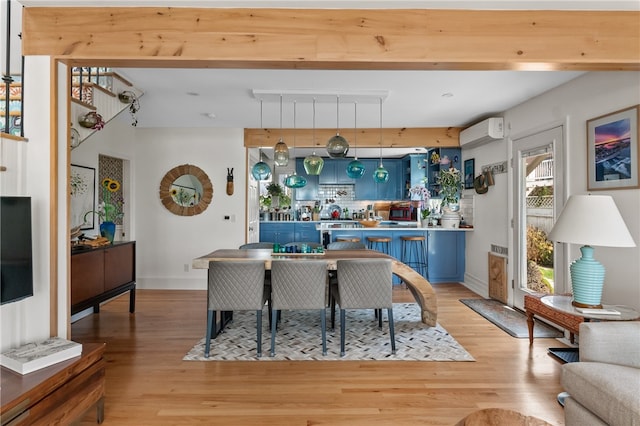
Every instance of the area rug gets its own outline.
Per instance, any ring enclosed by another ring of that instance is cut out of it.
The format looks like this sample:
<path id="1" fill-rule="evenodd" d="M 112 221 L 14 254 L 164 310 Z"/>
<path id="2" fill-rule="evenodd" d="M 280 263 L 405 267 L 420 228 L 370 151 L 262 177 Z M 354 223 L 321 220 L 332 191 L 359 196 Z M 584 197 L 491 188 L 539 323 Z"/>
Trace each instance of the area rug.
<path id="1" fill-rule="evenodd" d="M 270 337 L 266 309 L 263 315 L 263 353 L 261 358 L 256 357 L 255 338 L 255 312 L 234 312 L 233 320 L 222 333 L 212 340 L 210 358 L 204 358 L 204 337 L 187 354 L 182 360 L 195 361 L 247 361 L 251 360 L 272 361 L 322 360 L 329 361 L 352 360 L 467 361 L 475 361 L 473 357 L 443 328 L 438 324 L 434 328 L 421 323 L 420 309 L 416 304 L 410 303 L 395 304 L 393 309 L 395 326 L 396 354 L 391 354 L 390 342 L 386 310 L 383 311 L 383 330 L 378 329 L 378 321 L 374 317 L 373 310 L 346 310 L 346 355 L 340 358 L 340 335 L 339 312 L 337 312 L 335 330 L 327 329 L 327 356 L 322 356 L 320 322 L 318 311 L 283 311 L 276 338 L 276 356 L 270 357 Z M 327 327 L 330 327 L 330 315 L 327 309 Z"/>
<path id="2" fill-rule="evenodd" d="M 556 359 L 557 359 L 564 363 L 570 363 L 579 361 L 579 349 L 577 348 L 565 347 L 567 348 L 549 348 L 548 353 Z"/>
<path id="3" fill-rule="evenodd" d="M 518 338 L 528 338 L 528 329 L 526 319 L 526 315 L 494 299 L 481 299 L 460 299 L 461 302 L 512 336 Z M 556 329 L 548 326 L 540 321 L 535 321 L 534 328 L 534 338 L 555 338 L 562 337 L 562 333 Z"/>

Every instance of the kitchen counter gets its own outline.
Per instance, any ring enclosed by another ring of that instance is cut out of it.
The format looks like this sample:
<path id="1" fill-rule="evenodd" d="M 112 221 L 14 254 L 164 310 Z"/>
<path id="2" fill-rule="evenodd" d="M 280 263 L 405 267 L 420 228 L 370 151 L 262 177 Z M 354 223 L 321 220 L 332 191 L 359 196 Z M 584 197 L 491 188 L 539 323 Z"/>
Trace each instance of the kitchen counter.
<path id="1" fill-rule="evenodd" d="M 426 228 L 417 226 L 416 222 L 382 222 L 376 227 L 366 227 L 360 224 L 356 221 L 348 222 L 350 221 L 338 222 L 325 221 L 321 222 L 315 222 L 317 231 L 331 231 L 345 229 L 353 229 L 371 231 L 387 231 L 391 230 L 396 231 L 473 231 L 473 227 L 469 228 L 444 228 L 440 226 L 430 226 Z"/>

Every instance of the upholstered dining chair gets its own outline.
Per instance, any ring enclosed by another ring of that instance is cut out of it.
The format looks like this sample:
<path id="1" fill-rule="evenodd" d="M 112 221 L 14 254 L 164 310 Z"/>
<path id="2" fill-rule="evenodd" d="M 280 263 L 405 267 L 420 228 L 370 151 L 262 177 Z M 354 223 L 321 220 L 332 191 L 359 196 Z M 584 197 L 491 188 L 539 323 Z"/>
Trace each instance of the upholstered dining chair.
<path id="1" fill-rule="evenodd" d="M 269 325 L 271 325 L 271 305 L 270 301 L 271 285 L 271 270 L 265 270 L 264 276 L 265 296 L 268 302 L 267 304 L 269 309 L 268 314 Z M 273 243 L 269 242 L 255 242 L 253 243 L 248 243 L 244 244 L 239 247 L 240 250 L 269 249 L 273 250 Z"/>
<path id="2" fill-rule="evenodd" d="M 379 324 L 381 328 L 382 318 L 382 309 L 387 308 L 392 354 L 396 352 L 394 330 L 392 292 L 392 264 L 390 259 L 351 259 L 337 261 L 338 282 L 337 289 L 333 296 L 340 308 L 340 331 L 341 344 L 340 355 L 345 356 L 346 309 L 375 309 L 378 313 Z"/>
<path id="3" fill-rule="evenodd" d="M 327 245 L 327 250 L 349 250 L 362 249 L 366 249 L 366 245 L 361 242 L 356 242 L 341 241 L 337 242 L 332 242 Z"/>
<path id="4" fill-rule="evenodd" d="M 262 309 L 267 299 L 264 282 L 265 276 L 265 266 L 263 260 L 239 260 L 237 261 L 213 261 L 209 263 L 207 303 L 208 308 L 207 315 L 207 327 L 205 339 L 205 358 L 209 358 L 211 337 L 216 334 L 215 325 L 216 311 L 241 311 L 254 310 L 256 314 L 256 326 L 257 356 L 262 357 Z"/>
<path id="5" fill-rule="evenodd" d="M 326 250 L 363 250 L 367 248 L 365 244 L 361 242 L 342 241 L 338 241 L 327 244 Z M 335 322 L 335 300 L 332 296 L 332 292 L 329 290 L 328 304 L 331 308 L 331 329 L 333 330 Z M 336 288 L 337 284 L 337 271 L 329 271 L 329 288 Z"/>
<path id="6" fill-rule="evenodd" d="M 326 356 L 326 305 L 327 267 L 325 261 L 317 260 L 297 259 L 293 260 L 272 260 L 271 265 L 271 298 L 272 308 L 271 331 L 271 356 L 275 356 L 275 351 L 278 313 L 282 310 L 318 310 L 320 314 L 322 342 L 322 354 Z"/>
<path id="7" fill-rule="evenodd" d="M 240 246 L 239 249 L 243 250 L 252 249 L 272 249 L 273 247 L 273 243 L 267 242 L 256 242 L 252 243 L 247 243 Z"/>

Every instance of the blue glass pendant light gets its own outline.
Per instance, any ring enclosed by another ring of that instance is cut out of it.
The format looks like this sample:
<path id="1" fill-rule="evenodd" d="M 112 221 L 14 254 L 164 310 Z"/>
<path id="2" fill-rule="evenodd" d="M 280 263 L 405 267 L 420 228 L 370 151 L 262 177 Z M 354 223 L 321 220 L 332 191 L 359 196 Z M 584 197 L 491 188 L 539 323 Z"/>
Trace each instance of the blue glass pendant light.
<path id="1" fill-rule="evenodd" d="M 313 151 L 312 155 L 305 157 L 303 163 L 305 170 L 308 175 L 320 175 L 324 165 L 324 160 Z M 315 110 L 316 100 L 314 97 L 313 102 L 313 118 L 312 141 L 312 145 L 315 146 L 315 116 L 316 118 Z"/>
<path id="2" fill-rule="evenodd" d="M 282 95 L 280 95 L 280 124 L 281 136 L 278 142 L 274 148 L 274 164 L 282 167 L 288 165 L 289 157 L 289 150 L 287 146 L 284 142 L 282 136 Z"/>
<path id="3" fill-rule="evenodd" d="M 382 160 L 382 122 L 383 124 L 382 115 L 382 104 L 383 100 L 380 97 L 380 163 L 378 168 L 374 171 L 373 178 L 376 183 L 387 183 L 389 179 L 389 175 L 388 171 L 384 168 Z"/>
<path id="4" fill-rule="evenodd" d="M 266 180 L 270 179 L 271 173 L 271 169 L 268 164 L 263 161 L 261 148 L 259 149 L 259 160 L 252 168 L 252 175 L 257 181 Z M 262 119 L 263 115 L 263 108 L 262 110 L 263 102 L 261 98 L 260 103 L 260 126 L 263 130 L 263 123 Z"/>
<path id="5" fill-rule="evenodd" d="M 307 185 L 307 179 L 302 176 L 297 174 L 294 169 L 293 174 L 287 177 L 284 182 L 285 186 L 294 189 L 301 188 Z M 296 127 L 296 101 L 294 101 L 294 121 L 293 144 L 294 155 L 295 153 Z"/>
<path id="6" fill-rule="evenodd" d="M 345 157 L 349 149 L 349 145 L 346 139 L 339 134 L 339 96 L 337 96 L 337 128 L 336 135 L 332 136 L 327 143 L 326 147 L 328 154 L 331 158 L 341 158 Z"/>
<path id="7" fill-rule="evenodd" d="M 346 172 L 349 178 L 356 179 L 360 178 L 364 175 L 365 169 L 363 163 L 358 160 L 357 155 L 357 102 L 354 102 L 354 159 L 347 165 Z"/>

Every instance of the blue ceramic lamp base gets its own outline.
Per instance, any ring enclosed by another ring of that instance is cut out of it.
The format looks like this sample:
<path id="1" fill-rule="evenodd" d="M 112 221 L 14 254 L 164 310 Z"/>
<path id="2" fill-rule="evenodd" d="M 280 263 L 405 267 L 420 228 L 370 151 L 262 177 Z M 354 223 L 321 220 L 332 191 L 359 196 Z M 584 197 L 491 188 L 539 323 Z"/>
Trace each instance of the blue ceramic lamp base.
<path id="1" fill-rule="evenodd" d="M 594 248 L 590 246 L 586 245 L 581 248 L 582 257 L 573 262 L 570 267 L 570 271 L 573 291 L 573 305 L 578 307 L 591 308 L 602 308 L 601 300 L 605 273 L 605 269 L 603 265 L 593 258 Z"/>

